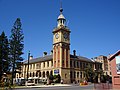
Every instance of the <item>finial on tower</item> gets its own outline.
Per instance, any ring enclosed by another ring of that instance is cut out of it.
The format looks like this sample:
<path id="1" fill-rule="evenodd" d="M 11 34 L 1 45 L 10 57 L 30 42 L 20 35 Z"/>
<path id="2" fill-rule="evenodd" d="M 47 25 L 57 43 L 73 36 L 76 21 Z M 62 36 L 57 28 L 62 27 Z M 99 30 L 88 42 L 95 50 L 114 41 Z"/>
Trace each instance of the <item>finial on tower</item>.
<path id="1" fill-rule="evenodd" d="M 61 26 L 65 26 L 65 21 L 66 21 L 65 17 L 64 17 L 62 12 L 63 12 L 62 4 L 61 0 L 60 1 L 60 15 L 59 15 L 57 20 L 58 22 L 58 27 Z"/>
<path id="2" fill-rule="evenodd" d="M 60 13 L 64 12 L 63 11 L 62 5 L 62 1 L 60 1 Z"/>

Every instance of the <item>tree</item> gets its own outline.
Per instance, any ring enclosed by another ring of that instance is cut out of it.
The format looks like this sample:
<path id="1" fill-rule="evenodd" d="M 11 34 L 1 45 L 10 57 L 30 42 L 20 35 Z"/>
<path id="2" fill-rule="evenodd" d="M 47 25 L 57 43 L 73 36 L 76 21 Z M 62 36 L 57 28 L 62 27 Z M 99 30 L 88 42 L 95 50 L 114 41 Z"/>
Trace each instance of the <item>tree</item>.
<path id="1" fill-rule="evenodd" d="M 13 78 L 15 78 L 16 72 L 16 71 L 20 71 L 21 69 L 21 65 L 23 60 L 22 56 L 24 47 L 23 41 L 24 37 L 23 32 L 21 26 L 22 25 L 20 19 L 21 18 L 17 18 L 15 22 L 11 31 L 10 42 L 10 54 L 11 64 L 12 68 L 11 66 L 12 70 L 12 78 L 11 83 L 13 86 Z"/>
<path id="2" fill-rule="evenodd" d="M 54 76 L 50 74 L 49 76 L 49 80 L 52 80 L 53 82 Z"/>
<path id="3" fill-rule="evenodd" d="M 2 74 L 8 72 L 9 70 L 9 48 L 8 39 L 4 32 L 2 32 L 2 34 L 0 36 L 0 73 L 1 71 L 0 75 L 0 79 L 1 81 Z"/>
<path id="4" fill-rule="evenodd" d="M 94 73 L 93 68 L 89 65 L 84 69 L 85 71 L 85 73 L 87 81 L 93 81 L 93 77 Z"/>
<path id="5" fill-rule="evenodd" d="M 97 83 L 99 78 L 101 82 L 101 78 L 104 78 L 104 73 L 102 69 L 97 69 L 99 70 L 95 70 L 95 75 L 96 77 L 95 78 Z"/>
<path id="6" fill-rule="evenodd" d="M 60 74 L 52 76 L 54 77 L 55 84 L 56 83 L 60 83 L 61 82 L 61 78 Z"/>

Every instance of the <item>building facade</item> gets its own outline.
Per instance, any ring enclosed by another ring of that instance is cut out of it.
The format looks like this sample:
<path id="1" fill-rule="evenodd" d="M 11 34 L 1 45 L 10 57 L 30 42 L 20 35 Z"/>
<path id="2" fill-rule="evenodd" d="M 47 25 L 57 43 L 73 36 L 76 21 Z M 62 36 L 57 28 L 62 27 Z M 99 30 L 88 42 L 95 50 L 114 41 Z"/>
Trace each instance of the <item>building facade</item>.
<path id="1" fill-rule="evenodd" d="M 113 88 L 117 89 L 116 90 L 120 89 L 120 50 L 117 51 L 117 52 L 109 57 L 109 60 L 112 67 L 111 68 L 112 76 L 112 80 L 113 84 L 112 82 Z"/>
<path id="2" fill-rule="evenodd" d="M 74 49 L 73 54 L 70 54 L 70 34 L 71 32 L 69 28 L 65 25 L 66 21 L 65 17 L 63 15 L 63 10 L 64 9 L 60 8 L 60 15 L 58 16 L 57 23 L 58 23 L 56 28 L 54 28 L 53 33 L 53 50 L 51 51 L 51 55 L 47 55 L 47 53 L 45 53 L 43 57 L 34 58 L 30 57 L 29 64 L 29 70 L 28 67 L 28 60 L 25 61 L 23 66 L 22 69 L 21 74 L 17 74 L 16 77 L 17 78 L 23 78 L 23 79 L 27 78 L 27 71 L 28 73 L 28 78 L 30 79 L 34 79 L 37 84 L 40 79 L 45 80 L 50 76 L 48 75 L 58 75 L 58 73 L 61 77 L 61 80 L 63 80 L 63 83 L 71 83 L 75 81 L 78 82 L 85 79 L 85 69 L 89 64 L 91 68 L 98 70 L 102 68 L 101 65 L 101 64 L 93 62 L 92 60 L 85 57 L 79 56 L 76 55 L 76 51 Z"/>
<path id="3" fill-rule="evenodd" d="M 95 61 L 98 62 L 102 63 L 102 69 L 104 73 L 104 75 L 108 75 L 111 76 L 111 66 L 107 56 L 100 55 L 100 56 L 94 58 Z"/>

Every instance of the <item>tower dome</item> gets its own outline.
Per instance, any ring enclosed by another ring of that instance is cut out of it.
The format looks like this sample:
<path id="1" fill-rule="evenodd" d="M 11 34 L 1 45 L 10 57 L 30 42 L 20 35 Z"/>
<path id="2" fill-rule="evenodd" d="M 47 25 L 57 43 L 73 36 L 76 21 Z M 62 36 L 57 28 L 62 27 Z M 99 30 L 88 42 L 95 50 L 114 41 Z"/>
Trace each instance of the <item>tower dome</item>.
<path id="1" fill-rule="evenodd" d="M 65 19 L 65 18 L 62 13 L 58 16 L 58 20 L 61 19 Z"/>
<path id="2" fill-rule="evenodd" d="M 65 22 L 66 20 L 63 14 L 62 15 L 63 10 L 64 9 L 60 8 L 60 15 L 59 15 L 57 20 L 58 22 L 58 27 L 61 26 L 65 26 Z"/>

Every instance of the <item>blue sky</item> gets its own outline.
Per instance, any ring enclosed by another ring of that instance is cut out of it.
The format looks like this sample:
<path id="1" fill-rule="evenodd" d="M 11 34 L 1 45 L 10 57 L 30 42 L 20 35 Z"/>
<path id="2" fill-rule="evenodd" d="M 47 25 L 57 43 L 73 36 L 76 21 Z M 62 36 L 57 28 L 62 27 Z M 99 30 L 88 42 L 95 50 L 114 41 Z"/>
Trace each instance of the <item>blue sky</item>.
<path id="1" fill-rule="evenodd" d="M 90 58 L 101 55 L 105 55 L 112 54 L 119 50 L 120 44 L 119 35 L 120 37 L 120 0 L 62 0 L 63 12 L 64 15 L 67 20 L 67 24 L 71 31 L 71 45 L 70 50 L 71 48 L 71 55 L 74 48 L 77 52 L 77 56 L 78 55 L 84 56 Z M 10 32 L 13 25 L 17 17 L 21 18 L 22 26 L 24 34 L 24 56 L 23 54 L 24 59 L 27 59 L 27 54 L 29 49 L 34 58 L 35 57 L 39 57 L 43 56 L 43 51 L 47 51 L 49 55 L 51 50 L 52 50 L 53 36 L 52 32 L 55 26 L 56 28 L 57 24 L 57 18 L 59 14 L 60 2 L 60 0 L 0 0 L 0 34 L 3 30 L 9 38 L 10 34 Z"/>

